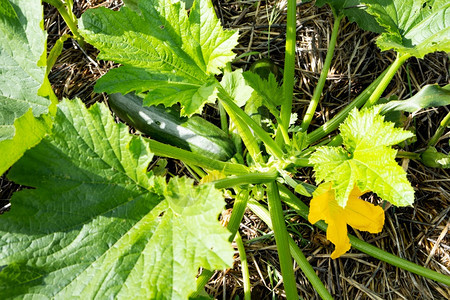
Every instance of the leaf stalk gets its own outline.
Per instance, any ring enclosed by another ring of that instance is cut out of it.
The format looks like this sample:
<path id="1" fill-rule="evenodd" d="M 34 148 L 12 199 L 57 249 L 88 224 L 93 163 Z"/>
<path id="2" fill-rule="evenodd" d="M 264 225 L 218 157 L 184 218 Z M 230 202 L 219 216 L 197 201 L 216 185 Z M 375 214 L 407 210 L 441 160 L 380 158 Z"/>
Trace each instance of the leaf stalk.
<path id="1" fill-rule="evenodd" d="M 289 247 L 288 234 L 285 222 L 284 215 L 281 204 L 277 183 L 274 181 L 267 185 L 267 194 L 270 218 L 272 222 L 280 265 L 287 300 L 288 299 L 299 299 L 297 291 L 295 278 L 293 269 L 292 258 Z"/>
<path id="2" fill-rule="evenodd" d="M 213 182 L 216 189 L 220 189 L 229 188 L 241 185 L 250 184 L 258 184 L 267 183 L 276 180 L 278 176 L 278 173 L 276 169 L 273 169 L 267 172 L 256 173 L 252 173 L 241 175 L 233 176 L 218 180 Z"/>
<path id="3" fill-rule="evenodd" d="M 381 74 L 359 95 L 350 103 L 346 106 L 330 120 L 317 129 L 308 134 L 308 143 L 311 144 L 321 139 L 332 132 L 338 128 L 341 123 L 345 120 L 351 110 L 356 107 L 359 108 L 368 100 L 370 96 L 381 82 L 384 77 L 388 71 L 391 67 L 391 66 Z"/>
<path id="4" fill-rule="evenodd" d="M 281 149 L 274 141 L 268 133 L 258 124 L 241 109 L 235 104 L 233 100 L 223 88 L 219 86 L 219 96 L 225 109 L 229 115 L 235 115 L 242 119 L 245 124 L 252 129 L 255 135 L 264 143 L 266 147 L 277 159 L 281 159 L 283 155 L 283 151 Z"/>
<path id="5" fill-rule="evenodd" d="M 64 3 L 60 0 L 43 0 L 43 2 L 45 2 L 55 7 L 58 11 L 71 31 L 73 35 L 73 36 L 77 41 L 80 46 L 80 47 L 84 48 L 85 46 L 85 42 L 78 30 L 78 22 L 77 18 L 73 12 L 72 10 L 73 6 L 73 1 L 71 0 L 66 3 Z"/>
<path id="6" fill-rule="evenodd" d="M 428 146 L 436 146 L 440 138 L 444 133 L 445 129 L 449 126 L 450 122 L 450 112 L 449 112 L 440 123 L 440 124 L 438 128 L 435 133 L 429 141 L 428 144 Z"/>
<path id="7" fill-rule="evenodd" d="M 343 15 L 336 17 L 335 19 L 330 40 L 329 48 L 328 48 L 322 71 L 316 87 L 313 94 L 311 101 L 306 112 L 304 116 L 303 121 L 300 126 L 301 131 L 306 132 L 313 118 L 321 96 L 328 74 L 331 64 L 336 44 L 339 31 L 339 26 L 342 19 Z"/>
<path id="8" fill-rule="evenodd" d="M 387 70 L 386 74 L 383 77 L 380 83 L 379 84 L 372 93 L 367 101 L 363 107 L 364 108 L 366 108 L 375 105 L 389 84 L 399 68 L 405 63 L 407 59 L 411 57 L 411 55 L 410 54 L 406 54 L 400 55 L 398 54 L 395 60 Z"/>
<path id="9" fill-rule="evenodd" d="M 248 266 L 247 258 L 243 241 L 241 235 L 238 233 L 236 233 L 236 239 L 235 239 L 239 253 L 239 255 L 241 263 L 241 268 L 243 281 L 244 293 L 244 299 L 247 300 L 251 300 L 251 286 L 249 276 L 250 276 Z"/>
<path id="10" fill-rule="evenodd" d="M 289 245 L 291 253 L 293 257 L 301 269 L 321 298 L 329 300 L 333 299 L 332 297 L 320 279 L 315 272 L 311 265 L 307 260 L 303 253 L 292 238 L 289 236 Z M 266 223 L 269 228 L 274 228 L 270 219 L 269 213 L 265 207 L 261 204 L 254 200 L 250 200 L 248 204 L 249 208 L 260 218 Z"/>
<path id="11" fill-rule="evenodd" d="M 250 173 L 247 167 L 243 165 L 220 161 L 195 153 L 166 144 L 158 142 L 154 140 L 147 139 L 152 153 L 158 156 L 167 157 L 181 160 L 182 161 L 187 164 L 194 165 L 208 169 L 222 171 L 226 174 L 244 175 Z"/>
<path id="12" fill-rule="evenodd" d="M 283 92 L 284 98 L 283 102 L 281 106 L 281 118 L 282 124 L 279 125 L 285 128 L 285 132 L 288 129 L 292 110 L 293 94 L 295 67 L 296 34 L 296 0 L 288 0 L 287 9 L 287 23 L 286 34 L 285 57 L 283 80 Z M 283 141 L 280 138 L 279 141 Z"/>

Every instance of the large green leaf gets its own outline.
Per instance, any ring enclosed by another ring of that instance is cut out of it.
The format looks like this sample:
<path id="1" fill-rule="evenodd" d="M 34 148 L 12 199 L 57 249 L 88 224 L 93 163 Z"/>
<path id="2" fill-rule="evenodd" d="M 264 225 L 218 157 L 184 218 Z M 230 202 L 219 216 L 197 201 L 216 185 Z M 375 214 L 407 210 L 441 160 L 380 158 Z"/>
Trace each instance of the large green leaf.
<path id="1" fill-rule="evenodd" d="M 427 85 L 409 99 L 395 101 L 391 101 L 383 105 L 381 113 L 386 113 L 392 111 L 401 111 L 414 112 L 421 109 L 432 107 L 436 107 L 450 105 L 450 84 L 443 87 L 436 85 Z"/>
<path id="2" fill-rule="evenodd" d="M 144 92 L 149 91 L 144 103 L 149 105 L 162 103 L 167 106 L 180 102 L 182 106 L 182 114 L 189 115 L 200 112 L 204 104 L 216 100 L 216 81 L 213 77 L 236 55 L 231 51 L 237 43 L 238 32 L 223 30 L 216 16 L 210 0 L 201 0 L 194 3 L 188 15 L 183 2 L 168 0 L 151 0 L 145 1 L 133 2 L 132 9 L 124 7 L 118 12 L 102 8 L 87 11 L 81 18 L 81 31 L 86 40 L 100 50 L 99 58 L 115 61 L 124 65 L 108 73 L 100 79 L 96 87 L 98 91 L 127 93 L 131 91 Z"/>
<path id="3" fill-rule="evenodd" d="M 33 188 L 17 192 L 11 200 L 12 210 L 0 217 L 0 294 L 2 298 L 23 297 L 66 299 L 76 297 L 83 299 L 98 298 L 153 299 L 186 299 L 195 288 L 195 278 L 200 266 L 210 269 L 225 268 L 231 265 L 233 252 L 228 241 L 229 233 L 217 222 L 217 217 L 224 205 L 223 195 L 211 185 L 193 186 L 192 180 L 174 178 L 167 184 L 164 178 L 153 176 L 146 170 L 153 156 L 147 142 L 143 138 L 130 135 L 126 126 L 122 124 L 116 124 L 104 105 L 94 105 L 88 111 L 80 101 L 70 102 L 66 100 L 59 105 L 52 134 L 24 155 L 9 172 L 9 178 L 16 182 Z"/>
<path id="4" fill-rule="evenodd" d="M 343 15 L 347 17 L 351 22 L 356 22 L 362 29 L 370 31 L 379 33 L 383 32 L 383 28 L 376 22 L 375 18 L 366 12 L 366 7 L 361 3 L 364 1 L 358 0 L 316 0 L 316 6 L 321 7 L 326 4 L 329 4 L 332 9 L 334 14 L 338 16 Z"/>
<path id="5" fill-rule="evenodd" d="M 384 117 L 378 114 L 382 106 L 377 106 L 360 112 L 356 109 L 352 110 L 345 122 L 341 124 L 340 129 L 344 147 L 332 147 L 326 146 L 320 147 L 312 154 L 310 161 L 314 166 L 317 181 L 330 181 L 335 189 L 336 199 L 340 206 L 345 207 L 350 193 L 356 184 L 361 191 L 372 191 L 382 198 L 398 206 L 410 205 L 414 200 L 414 191 L 407 179 L 404 171 L 395 161 L 396 151 L 389 146 L 397 144 L 412 136 L 414 134 L 399 128 L 394 128 L 394 123 L 384 122 Z"/>
<path id="6" fill-rule="evenodd" d="M 7 170 L 27 149 L 35 145 L 44 135 L 48 129 L 49 123 L 43 119 L 33 119 L 49 112 L 50 100 L 43 97 L 49 95 L 49 84 L 46 78 L 46 64 L 45 60 L 46 50 L 46 35 L 41 26 L 43 17 L 41 0 L 22 1 L 18 0 L 0 0 L 0 151 L 7 154 L 0 156 L 0 174 Z M 25 130 L 27 125 L 29 129 Z"/>
<path id="7" fill-rule="evenodd" d="M 373 15 L 381 26 L 385 27 L 385 31 L 377 40 L 377 44 L 383 51 L 392 49 L 402 54 L 408 54 L 422 59 L 426 54 L 438 51 L 450 52 L 450 2 L 447 0 L 374 0 L 372 1 L 363 1 L 367 6 L 367 12 Z"/>

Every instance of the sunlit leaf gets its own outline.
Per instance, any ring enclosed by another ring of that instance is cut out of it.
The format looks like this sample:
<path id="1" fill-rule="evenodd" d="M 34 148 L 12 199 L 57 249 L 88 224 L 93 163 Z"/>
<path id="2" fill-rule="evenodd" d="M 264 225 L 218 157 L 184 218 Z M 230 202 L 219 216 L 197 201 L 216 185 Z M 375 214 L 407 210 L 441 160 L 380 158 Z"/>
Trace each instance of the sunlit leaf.
<path id="1" fill-rule="evenodd" d="M 122 7 L 120 11 L 114 11 L 103 8 L 89 10 L 82 16 L 80 24 L 82 34 L 86 40 L 100 50 L 99 58 L 113 61 L 124 65 L 109 72 L 98 81 L 96 90 L 111 93 L 119 92 L 125 94 L 131 91 L 148 92 L 144 104 L 149 105 L 162 103 L 167 106 L 180 102 L 183 115 L 190 115 L 201 112 L 203 104 L 216 101 L 216 81 L 214 77 L 236 55 L 231 51 L 237 43 L 238 35 L 236 31 L 224 30 L 216 16 L 210 0 L 195 1 L 188 13 L 184 6 L 184 2 L 168 0 L 151 0 L 149 1 L 128 1 L 129 6 Z"/>
<path id="2" fill-rule="evenodd" d="M 393 123 L 385 122 L 383 116 L 379 115 L 381 105 L 360 112 L 355 109 L 351 111 L 347 119 L 340 127 L 344 147 L 334 147 L 324 146 L 320 147 L 312 154 L 310 161 L 314 166 L 315 174 L 318 181 L 332 182 L 332 186 L 335 191 L 337 203 L 345 208 L 350 193 L 356 184 L 360 190 L 369 190 L 375 192 L 382 198 L 398 206 L 403 206 L 412 204 L 414 200 L 414 192 L 402 168 L 396 163 L 395 158 L 397 151 L 389 147 L 410 138 L 414 134 L 399 128 L 395 128 Z"/>
<path id="3" fill-rule="evenodd" d="M 193 179 L 174 178 L 166 184 L 165 178 L 154 176 L 146 171 L 153 157 L 146 139 L 128 134 L 128 128 L 123 124 L 116 124 L 105 104 L 93 105 L 88 111 L 81 101 L 66 101 L 59 105 L 52 134 L 43 139 L 37 146 L 27 151 L 8 173 L 9 179 L 32 188 L 15 193 L 11 200 L 11 211 L 0 216 L 0 294 L 2 299 L 27 297 L 61 299 L 77 297 L 81 299 L 91 299 L 100 295 L 105 298 L 144 299 L 186 299 L 195 289 L 195 280 L 200 266 L 212 270 L 231 266 L 233 251 L 228 241 L 229 233 L 220 225 L 217 218 L 225 204 L 222 194 L 211 185 L 193 186 Z"/>

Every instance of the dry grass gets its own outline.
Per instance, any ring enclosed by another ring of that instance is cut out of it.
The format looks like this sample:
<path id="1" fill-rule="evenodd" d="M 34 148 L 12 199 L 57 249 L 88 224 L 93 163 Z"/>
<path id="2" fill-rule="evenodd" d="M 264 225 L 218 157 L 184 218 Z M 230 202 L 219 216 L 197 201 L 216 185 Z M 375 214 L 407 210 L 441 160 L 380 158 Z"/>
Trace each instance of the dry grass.
<path id="1" fill-rule="evenodd" d="M 357 232 L 352 232 L 362 239 L 396 255 L 450 276 L 450 247 L 449 224 L 450 181 L 448 171 L 428 168 L 414 161 L 403 160 L 403 164 L 416 191 L 416 200 L 413 207 L 403 208 L 391 208 L 387 211 L 385 228 L 381 234 L 375 235 Z M 449 287 L 420 277 L 394 267 L 354 250 L 336 260 L 329 259 L 332 247 L 323 233 L 308 224 L 292 212 L 289 216 L 290 231 L 296 233 L 296 240 L 319 276 L 336 299 L 450 299 Z M 332 65 L 324 91 L 324 95 L 312 126 L 317 127 L 329 119 L 368 85 L 394 60 L 394 53 L 380 53 L 374 42 L 376 35 L 359 30 L 355 24 L 343 22 Z M 239 29 L 241 36 L 236 52 L 243 57 L 234 63 L 234 67 L 246 69 L 258 58 L 269 57 L 282 68 L 284 55 L 286 11 L 286 0 L 259 1 L 248 0 L 244 1 L 215 1 L 217 14 L 226 28 Z M 305 111 L 319 77 L 325 57 L 333 21 L 331 12 L 327 7 L 319 8 L 310 3 L 298 5 L 296 79 L 294 109 L 300 116 Z M 95 81 L 112 67 L 113 63 L 96 60 L 97 51 L 90 47 L 83 51 L 69 39 L 49 77 L 58 96 L 70 98 L 79 97 L 88 104 L 104 100 L 105 96 L 92 92 Z M 241 226 L 240 231 L 246 244 L 254 299 L 280 298 L 284 295 L 274 240 L 269 228 L 251 212 L 247 212 Z M 385 95 L 396 95 L 402 98 L 415 93 L 426 84 L 435 83 L 442 85 L 449 84 L 449 68 L 448 57 L 444 52 L 426 56 L 424 60 L 410 59 L 396 76 L 388 88 Z M 207 292 L 218 298 L 230 299 L 243 293 L 239 260 L 237 256 L 233 269 L 216 272 L 207 286 Z M 415 126 L 418 140 L 407 150 L 416 151 L 424 148 L 449 108 L 445 107 L 419 112 L 411 122 L 410 126 Z M 49 33 L 49 49 L 60 36 L 68 31 L 55 9 L 46 6 L 45 25 Z M 103 6 L 116 9 L 121 5 L 120 1 L 76 0 L 75 11 L 78 16 L 89 7 Z M 297 282 L 301 296 L 308 300 L 319 298 L 301 271 L 296 270 Z M 4 201 L 9 198 L 17 186 L 2 178 L 0 198 Z M 437 144 L 438 150 L 449 153 L 448 134 Z M 173 168 L 178 174 L 187 172 L 181 165 L 173 161 Z M 311 170 L 305 170 L 301 178 L 313 182 Z M 230 212 L 225 210 L 224 217 Z"/>

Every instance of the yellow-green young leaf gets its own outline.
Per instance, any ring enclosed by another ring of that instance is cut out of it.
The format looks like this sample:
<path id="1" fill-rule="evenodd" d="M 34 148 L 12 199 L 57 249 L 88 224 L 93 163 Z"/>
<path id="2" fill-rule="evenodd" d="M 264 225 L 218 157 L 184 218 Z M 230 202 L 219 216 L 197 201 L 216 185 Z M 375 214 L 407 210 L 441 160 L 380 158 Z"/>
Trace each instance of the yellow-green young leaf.
<path id="1" fill-rule="evenodd" d="M 128 134 L 128 128 L 123 124 L 116 124 L 105 104 L 93 105 L 88 111 L 80 100 L 72 102 L 65 100 L 59 106 L 52 133 L 31 149 L 15 164 L 8 174 L 11 180 L 30 187 L 13 195 L 11 211 L 0 216 L 0 294 L 2 299 L 30 297 L 39 298 L 66 299 L 76 297 L 81 299 L 104 298 L 141 299 L 186 299 L 195 289 L 195 279 L 200 266 L 213 270 L 231 266 L 233 251 L 228 241 L 229 233 L 216 220 L 224 205 L 223 195 L 209 184 L 193 187 L 193 180 L 174 178 L 167 184 L 165 178 L 153 176 L 146 171 L 153 156 L 145 139 Z"/>
<path id="2" fill-rule="evenodd" d="M 33 119 L 49 112 L 51 101 L 39 95 L 49 96 L 49 84 L 46 78 L 46 65 L 45 61 L 46 49 L 46 33 L 41 27 L 43 20 L 42 4 L 40 0 L 21 1 L 17 0 L 0 0 L 0 152 L 0 174 L 10 167 L 25 151 L 35 145 L 45 134 L 49 130 L 46 121 Z M 23 126 L 30 126 L 28 130 Z"/>
<path id="3" fill-rule="evenodd" d="M 367 12 L 375 17 L 377 21 L 385 30 L 377 40 L 377 44 L 383 51 L 392 49 L 402 54 L 408 54 L 422 59 L 426 54 L 438 51 L 450 52 L 450 2 L 447 0 L 431 0 L 427 1 L 419 0 L 375 0 L 373 1 L 363 1 L 367 6 Z"/>
<path id="4" fill-rule="evenodd" d="M 376 106 L 359 112 L 356 108 L 350 112 L 349 116 L 340 127 L 344 147 L 320 147 L 311 155 L 310 162 L 314 165 L 317 181 L 331 182 L 339 205 L 345 207 L 349 196 L 355 185 L 362 191 L 372 191 L 382 198 L 398 206 L 404 206 L 412 204 L 414 200 L 414 191 L 407 179 L 405 171 L 395 162 L 396 151 L 390 147 L 412 137 L 412 133 L 399 128 L 395 128 L 393 123 L 385 122 L 383 116 L 379 115 L 382 106 Z"/>
<path id="5" fill-rule="evenodd" d="M 248 85 L 254 89 L 256 94 L 260 97 L 265 105 L 269 107 L 275 107 L 280 105 L 283 100 L 283 90 L 277 81 L 276 77 L 273 73 L 269 73 L 266 79 L 262 78 L 261 76 L 256 73 L 250 71 L 246 71 L 243 75 Z"/>
<path id="6" fill-rule="evenodd" d="M 238 69 L 232 72 L 225 72 L 220 83 L 223 87 L 234 100 L 239 107 L 241 107 L 245 105 L 252 95 L 253 91 L 253 88 L 247 84 L 244 78 L 242 69 Z"/>
<path id="7" fill-rule="evenodd" d="M 182 114 L 189 115 L 200 112 L 204 104 L 216 100 L 216 81 L 214 77 L 235 55 L 232 50 L 237 43 L 238 35 L 236 31 L 224 30 L 216 16 L 210 0 L 195 1 L 188 14 L 183 1 L 167 0 L 150 0 L 148 1 L 131 1 L 131 8 L 124 6 L 119 12 L 101 8 L 89 10 L 82 16 L 80 24 L 82 34 L 86 40 L 100 50 L 99 58 L 118 62 L 124 66 L 110 71 L 97 82 L 96 90 L 111 93 L 119 92 L 125 94 L 131 91 L 148 92 L 143 104 L 150 105 L 161 103 L 168 106 L 178 102 L 182 105 Z"/>

